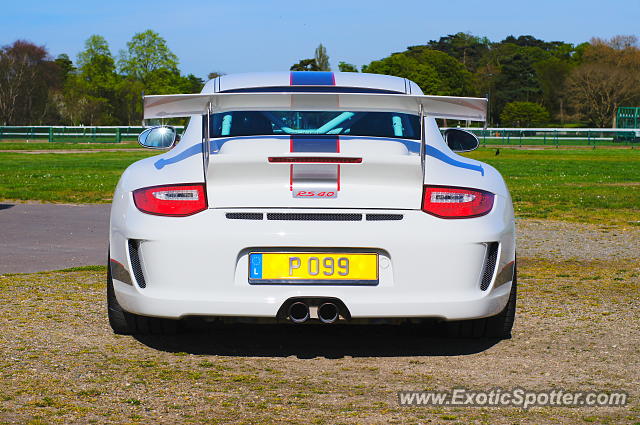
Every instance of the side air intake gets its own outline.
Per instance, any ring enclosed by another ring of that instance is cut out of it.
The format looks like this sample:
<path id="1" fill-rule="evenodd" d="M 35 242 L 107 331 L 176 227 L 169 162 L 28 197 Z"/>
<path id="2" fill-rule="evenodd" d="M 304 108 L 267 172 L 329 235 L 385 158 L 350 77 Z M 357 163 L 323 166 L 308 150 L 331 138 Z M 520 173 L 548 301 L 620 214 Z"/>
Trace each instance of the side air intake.
<path id="1" fill-rule="evenodd" d="M 140 288 L 145 288 L 146 284 L 142 268 L 141 260 L 139 254 L 139 250 L 140 240 L 130 239 L 129 238 L 128 243 L 130 260 L 134 276 L 137 283 Z"/>
<path id="2" fill-rule="evenodd" d="M 484 266 L 480 288 L 482 291 L 486 291 L 489 287 L 491 283 L 496 268 L 499 243 L 497 242 L 492 242 L 487 244 L 486 256 Z"/>

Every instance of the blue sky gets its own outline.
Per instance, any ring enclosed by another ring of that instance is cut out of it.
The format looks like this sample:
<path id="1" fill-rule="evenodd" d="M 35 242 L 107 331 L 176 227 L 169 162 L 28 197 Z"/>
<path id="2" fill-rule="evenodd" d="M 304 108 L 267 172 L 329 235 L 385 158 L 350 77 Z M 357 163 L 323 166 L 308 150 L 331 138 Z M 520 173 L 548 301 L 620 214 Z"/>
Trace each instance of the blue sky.
<path id="1" fill-rule="evenodd" d="M 300 59 L 312 57 L 316 46 L 321 42 L 326 46 L 334 69 L 339 61 L 362 65 L 417 44 L 423 44 L 444 35 L 464 31 L 498 41 L 509 35 L 530 34 L 547 41 L 560 40 L 575 43 L 586 41 L 595 36 L 605 38 L 618 34 L 640 35 L 640 0 L 554 0 L 521 1 L 403 0 L 330 0 L 314 1 L 264 0 L 156 1 L 88 0 L 50 1 L 33 0 L 29 1 L 4 1 L 1 7 L 0 45 L 6 45 L 17 39 L 26 39 L 46 47 L 53 56 L 66 52 L 74 61 L 89 35 L 100 34 L 106 38 L 114 55 L 124 48 L 134 33 L 152 29 L 160 33 L 167 41 L 170 48 L 179 57 L 181 71 L 203 77 L 212 71 L 232 72 L 285 70 Z"/>

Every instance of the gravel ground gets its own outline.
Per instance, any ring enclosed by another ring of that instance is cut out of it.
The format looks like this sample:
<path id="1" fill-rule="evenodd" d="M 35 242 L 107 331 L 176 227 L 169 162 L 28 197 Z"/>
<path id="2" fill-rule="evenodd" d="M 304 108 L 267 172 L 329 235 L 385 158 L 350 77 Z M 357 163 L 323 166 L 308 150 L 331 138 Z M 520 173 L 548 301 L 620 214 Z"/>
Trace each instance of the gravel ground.
<path id="1" fill-rule="evenodd" d="M 630 260 L 640 260 L 640 227 L 626 227 L 573 223 L 547 220 L 525 219 L 520 219 L 516 221 L 517 231 L 517 245 L 518 255 L 523 257 L 556 260 L 600 260 L 607 261 Z"/>
<path id="2" fill-rule="evenodd" d="M 519 304 L 512 340 L 443 340 L 428 328 L 400 326 L 284 326 L 241 326 L 209 327 L 177 336 L 130 337 L 113 335 L 105 318 L 105 270 L 0 275 L 0 423 L 120 424 L 232 423 L 403 424 L 407 423 L 502 424 L 640 424 L 640 268 L 638 250 L 639 230 L 535 220 L 519 220 Z M 521 388 L 534 391 L 561 389 L 568 391 L 628 391 L 630 398 L 626 407 L 534 407 L 527 410 L 513 407 L 398 406 L 398 390 L 450 390 L 459 386 L 473 391 Z"/>
<path id="3" fill-rule="evenodd" d="M 113 335 L 106 321 L 104 297 L 104 272 L 61 272 L 0 276 L 0 423 L 120 424 L 233 423 L 402 424 L 411 423 L 500 424 L 640 424 L 640 345 L 639 265 L 635 262 L 536 261 L 520 259 L 520 296 L 514 336 L 509 340 L 446 340 L 421 327 L 338 326 L 309 327 L 230 326 L 210 328 L 177 336 L 134 337 Z M 566 391 L 628 391 L 631 403 L 624 407 L 534 407 L 527 410 L 511 407 L 398 406 L 397 391 L 449 390 L 461 387 L 474 391 L 521 388 L 535 392 L 560 388 Z"/>

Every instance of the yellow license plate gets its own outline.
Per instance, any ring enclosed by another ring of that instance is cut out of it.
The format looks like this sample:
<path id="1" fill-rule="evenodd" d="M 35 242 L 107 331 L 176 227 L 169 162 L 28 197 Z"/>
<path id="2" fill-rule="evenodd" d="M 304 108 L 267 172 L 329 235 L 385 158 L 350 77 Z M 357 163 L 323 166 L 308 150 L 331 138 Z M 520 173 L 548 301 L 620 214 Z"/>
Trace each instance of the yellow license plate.
<path id="1" fill-rule="evenodd" d="M 349 284 L 374 285 L 378 284 L 378 255 L 374 253 L 319 253 L 297 252 L 283 253 L 261 252 L 254 252 L 249 254 L 249 283 L 256 284 Z"/>

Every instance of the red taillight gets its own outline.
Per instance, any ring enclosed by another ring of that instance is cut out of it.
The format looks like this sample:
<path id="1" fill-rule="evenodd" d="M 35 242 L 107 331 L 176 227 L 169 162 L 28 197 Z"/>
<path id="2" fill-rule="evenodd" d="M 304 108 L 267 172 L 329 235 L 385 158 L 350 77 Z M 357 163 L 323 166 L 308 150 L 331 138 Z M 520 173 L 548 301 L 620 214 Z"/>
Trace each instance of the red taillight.
<path id="1" fill-rule="evenodd" d="M 307 157 L 295 156 L 293 157 L 269 157 L 268 159 L 270 163 L 334 163 L 338 164 L 343 163 L 362 163 L 362 158 L 350 157 Z"/>
<path id="2" fill-rule="evenodd" d="M 450 219 L 457 218 L 471 218 L 485 215 L 490 212 L 493 206 L 494 198 L 494 194 L 486 191 L 463 188 L 430 186 L 424 186 L 422 210 L 437 217 Z"/>
<path id="3" fill-rule="evenodd" d="M 204 184 L 180 184 L 178 185 L 170 185 L 156 186 L 138 189 L 133 192 L 134 201 L 137 208 L 142 212 L 155 215 L 172 216 L 189 216 L 207 209 L 206 193 Z"/>

